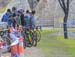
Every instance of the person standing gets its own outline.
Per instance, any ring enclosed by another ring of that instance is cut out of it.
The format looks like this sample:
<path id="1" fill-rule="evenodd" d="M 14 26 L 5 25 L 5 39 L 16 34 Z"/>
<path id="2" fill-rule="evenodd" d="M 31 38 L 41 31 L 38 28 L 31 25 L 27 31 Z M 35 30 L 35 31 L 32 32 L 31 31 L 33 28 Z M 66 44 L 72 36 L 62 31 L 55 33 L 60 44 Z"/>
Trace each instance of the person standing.
<path id="1" fill-rule="evenodd" d="M 3 16 L 1 21 L 4 22 L 8 22 L 8 20 L 11 15 L 12 14 L 10 9 L 7 9 L 7 11 Z"/>
<path id="2" fill-rule="evenodd" d="M 30 20 L 30 27 L 33 28 L 35 27 L 35 12 L 34 9 L 31 13 Z"/>
<path id="3" fill-rule="evenodd" d="M 14 29 L 16 26 L 16 18 L 17 18 L 16 14 L 13 14 L 8 21 L 9 26 L 12 25 Z"/>
<path id="4" fill-rule="evenodd" d="M 25 20 L 24 26 L 26 27 L 30 27 L 30 18 L 31 14 L 28 9 L 26 12 L 26 15 L 24 17 L 24 22 Z"/>
<path id="5" fill-rule="evenodd" d="M 24 10 L 21 10 L 21 14 L 20 19 L 21 17 L 21 22 L 22 26 L 24 26 L 24 22 L 25 24 L 24 19 Z"/>
<path id="6" fill-rule="evenodd" d="M 17 11 L 17 17 L 16 22 L 19 27 L 21 24 L 21 19 L 20 15 L 21 17 L 21 12 Z"/>
<path id="7" fill-rule="evenodd" d="M 17 10 L 17 8 L 16 7 L 12 7 L 12 15 L 15 14 L 16 14 Z"/>

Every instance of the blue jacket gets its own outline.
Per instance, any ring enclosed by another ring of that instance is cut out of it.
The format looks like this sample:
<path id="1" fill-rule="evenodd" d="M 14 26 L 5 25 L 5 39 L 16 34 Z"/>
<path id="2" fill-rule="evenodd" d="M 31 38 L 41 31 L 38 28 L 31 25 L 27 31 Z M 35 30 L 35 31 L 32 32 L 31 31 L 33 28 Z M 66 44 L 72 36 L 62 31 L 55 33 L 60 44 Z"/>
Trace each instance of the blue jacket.
<path id="1" fill-rule="evenodd" d="M 30 15 L 28 14 L 24 16 L 24 20 L 25 22 L 24 24 L 26 27 L 30 26 Z"/>
<path id="2" fill-rule="evenodd" d="M 31 18 L 31 26 L 34 27 L 35 25 L 35 16 L 32 15 Z"/>
<path id="3" fill-rule="evenodd" d="M 25 26 L 28 27 L 34 27 L 35 25 L 35 17 L 32 15 L 28 16 L 27 14 L 24 18 L 25 22 Z"/>
<path id="4" fill-rule="evenodd" d="M 15 28 L 16 21 L 12 18 L 9 18 L 8 21 L 8 25 L 11 26 L 11 25 Z"/>
<path id="5" fill-rule="evenodd" d="M 8 22 L 8 19 L 11 14 L 8 12 L 7 12 L 3 15 L 2 20 L 2 22 Z"/>

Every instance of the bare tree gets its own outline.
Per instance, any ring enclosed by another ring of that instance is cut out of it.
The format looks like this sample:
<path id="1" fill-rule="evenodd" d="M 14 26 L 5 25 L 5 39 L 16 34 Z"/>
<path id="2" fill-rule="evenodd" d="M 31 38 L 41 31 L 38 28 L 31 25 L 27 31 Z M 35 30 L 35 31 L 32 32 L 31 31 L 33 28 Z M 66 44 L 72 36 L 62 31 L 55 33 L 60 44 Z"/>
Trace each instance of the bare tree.
<path id="1" fill-rule="evenodd" d="M 64 38 L 67 39 L 68 38 L 67 25 L 67 21 L 69 12 L 69 8 L 70 2 L 73 0 L 58 0 L 61 7 L 64 13 L 63 25 L 64 31 Z"/>
<path id="2" fill-rule="evenodd" d="M 71 1 L 74 1 L 72 0 L 58 0 L 61 7 L 64 13 L 63 25 L 64 31 L 64 38 L 67 39 L 68 37 L 67 26 L 67 22 L 69 11 L 69 6 Z"/>

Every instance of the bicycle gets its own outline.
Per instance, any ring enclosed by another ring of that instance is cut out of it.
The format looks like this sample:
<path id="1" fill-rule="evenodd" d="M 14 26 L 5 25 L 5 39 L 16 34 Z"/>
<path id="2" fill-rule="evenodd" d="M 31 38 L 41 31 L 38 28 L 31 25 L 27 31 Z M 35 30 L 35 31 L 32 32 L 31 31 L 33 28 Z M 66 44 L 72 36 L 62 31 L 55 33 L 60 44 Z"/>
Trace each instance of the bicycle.
<path id="1" fill-rule="evenodd" d="M 23 27 L 22 36 L 23 34 L 24 40 L 24 45 L 27 47 L 32 47 L 32 36 L 31 38 L 32 34 L 29 27 Z"/>
<path id="2" fill-rule="evenodd" d="M 38 43 L 41 39 L 41 33 L 37 25 L 32 31 L 32 35 L 33 41 L 33 46 L 36 47 L 37 45 L 37 41 Z"/>
<path id="3" fill-rule="evenodd" d="M 2 40 L 3 39 L 4 44 L 5 42 L 4 46 L 9 45 L 10 45 L 10 40 L 8 36 L 8 29 L 2 29 L 4 30 L 0 30 L 0 35 Z M 10 52 L 10 50 L 11 49 L 7 48 L 8 52 Z"/>
<path id="4" fill-rule="evenodd" d="M 23 31 L 24 41 L 25 46 L 31 47 L 34 46 L 36 47 L 37 45 L 37 41 L 38 43 L 41 39 L 41 33 L 37 25 L 34 29 L 33 27 L 33 29 L 28 27 L 27 29 L 27 27 L 23 27 Z M 28 45 L 28 43 L 29 43 L 29 44 Z M 31 46 L 28 46 L 29 45 Z"/>

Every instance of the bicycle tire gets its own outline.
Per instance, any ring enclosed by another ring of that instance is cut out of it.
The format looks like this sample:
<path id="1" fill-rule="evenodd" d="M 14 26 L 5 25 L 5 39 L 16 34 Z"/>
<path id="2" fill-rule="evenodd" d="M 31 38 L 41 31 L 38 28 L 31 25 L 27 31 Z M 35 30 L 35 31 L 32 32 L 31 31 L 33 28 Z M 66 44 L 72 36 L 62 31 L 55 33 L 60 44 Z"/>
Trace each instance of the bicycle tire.
<path id="1" fill-rule="evenodd" d="M 35 30 L 32 34 L 32 40 L 33 38 L 32 43 L 35 48 L 37 45 L 37 34 Z"/>
<path id="2" fill-rule="evenodd" d="M 31 32 L 29 30 L 29 33 L 26 33 L 26 46 L 28 47 L 32 47 L 33 46 L 32 43 Z"/>
<path id="3" fill-rule="evenodd" d="M 41 32 L 38 30 L 36 31 L 37 35 L 37 42 L 40 42 L 41 38 Z"/>
<path id="4" fill-rule="evenodd" d="M 25 40 L 26 36 L 25 38 L 25 32 L 23 28 L 22 35 L 24 39 L 23 42 L 24 50 L 26 47 L 26 38 Z"/>
<path id="5" fill-rule="evenodd" d="M 24 37 L 23 44 L 24 50 L 26 47 L 26 42 Z"/>
<path id="6" fill-rule="evenodd" d="M 10 45 L 11 43 L 9 39 L 9 37 L 4 37 L 6 36 L 2 37 L 6 45 Z M 10 47 L 7 48 L 8 52 L 12 52 L 11 51 Z"/>

